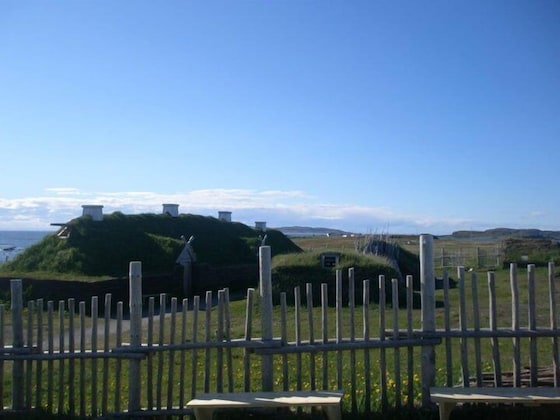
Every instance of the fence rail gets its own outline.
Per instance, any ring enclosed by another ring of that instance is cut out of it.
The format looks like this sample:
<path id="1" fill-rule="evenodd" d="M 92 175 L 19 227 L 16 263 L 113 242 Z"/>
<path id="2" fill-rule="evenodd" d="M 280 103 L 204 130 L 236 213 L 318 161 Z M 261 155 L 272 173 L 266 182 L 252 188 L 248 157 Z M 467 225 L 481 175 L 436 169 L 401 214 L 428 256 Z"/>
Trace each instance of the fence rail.
<path id="1" fill-rule="evenodd" d="M 336 272 L 336 302 L 328 302 L 327 283 L 321 285 L 321 302 L 314 302 L 312 286 L 294 289 L 294 302 L 288 302 L 286 293 L 281 294 L 280 305 L 273 307 L 271 299 L 270 248 L 262 246 L 260 253 L 261 276 L 258 290 L 249 289 L 243 302 L 230 302 L 229 290 L 209 291 L 204 295 L 182 300 L 162 294 L 158 300 L 151 296 L 143 307 L 141 264 L 133 261 L 130 266 L 130 300 L 128 313 L 121 301 L 113 308 L 110 294 L 105 295 L 102 306 L 96 296 L 90 302 L 60 301 L 30 301 L 24 308 L 21 280 L 12 280 L 10 312 L 0 304 L 0 399 L 4 410 L 28 411 L 38 407 L 51 412 L 96 416 L 132 415 L 140 413 L 178 415 L 192 414 L 185 404 L 199 392 L 217 392 L 306 389 L 342 389 L 346 391 L 345 410 L 354 412 L 385 411 L 392 407 L 428 405 L 429 387 L 435 384 L 448 386 L 490 383 L 494 386 L 503 385 L 507 360 L 511 361 L 512 385 L 537 384 L 542 367 L 551 367 L 551 386 L 560 386 L 555 276 L 553 263 L 549 265 L 547 282 L 536 282 L 534 265 L 528 267 L 526 288 L 520 287 L 516 265 L 510 266 L 511 325 L 500 325 L 498 314 L 507 310 L 496 305 L 496 295 L 505 285 L 497 285 L 493 273 L 488 273 L 487 289 L 480 288 L 475 272 L 468 278 L 463 267 L 457 269 L 458 289 L 449 289 L 449 275 L 444 275 L 443 289 L 436 294 L 432 237 L 422 234 L 420 242 L 422 311 L 413 311 L 413 277 L 407 275 L 405 283 L 379 276 L 378 281 L 362 280 L 362 296 L 357 296 L 353 269 Z M 535 289 L 548 287 L 548 312 L 543 302 L 535 303 Z M 458 308 L 449 304 L 451 293 L 459 293 Z M 379 301 L 372 303 L 373 287 L 378 287 Z M 527 309 L 527 323 L 522 327 L 521 310 Z M 405 306 L 399 309 L 399 294 L 405 293 Z M 483 359 L 483 348 L 489 348 L 489 357 Z M 245 322 L 233 325 L 240 318 Z"/>

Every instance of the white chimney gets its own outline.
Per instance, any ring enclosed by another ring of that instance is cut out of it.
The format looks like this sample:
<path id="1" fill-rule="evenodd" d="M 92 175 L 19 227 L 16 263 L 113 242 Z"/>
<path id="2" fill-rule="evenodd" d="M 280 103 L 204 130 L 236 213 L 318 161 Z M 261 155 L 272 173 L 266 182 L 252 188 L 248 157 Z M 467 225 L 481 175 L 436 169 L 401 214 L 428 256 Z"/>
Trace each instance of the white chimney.
<path id="1" fill-rule="evenodd" d="M 102 221 L 103 219 L 103 206 L 101 205 L 82 205 L 83 211 L 82 215 L 85 216 L 91 216 L 94 221 Z"/>
<path id="2" fill-rule="evenodd" d="M 179 205 L 177 204 L 172 204 L 166 203 L 168 204 L 163 204 L 163 214 L 166 214 L 172 217 L 178 217 L 179 214 L 179 210 L 178 212 Z"/>
<path id="3" fill-rule="evenodd" d="M 227 222 L 231 222 L 231 218 L 232 212 L 228 211 L 219 211 L 218 216 L 219 220 L 220 220 Z"/>

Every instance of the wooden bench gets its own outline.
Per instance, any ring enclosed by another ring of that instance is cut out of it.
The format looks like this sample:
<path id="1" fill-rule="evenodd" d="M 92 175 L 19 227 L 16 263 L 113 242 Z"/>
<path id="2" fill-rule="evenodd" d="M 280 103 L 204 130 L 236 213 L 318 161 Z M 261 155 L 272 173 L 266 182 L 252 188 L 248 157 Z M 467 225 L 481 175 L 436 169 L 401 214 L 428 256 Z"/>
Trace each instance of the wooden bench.
<path id="1" fill-rule="evenodd" d="M 439 405 L 439 414 L 440 420 L 448 420 L 453 409 L 458 403 L 465 403 L 522 404 L 529 405 L 552 404 L 560 404 L 560 388 L 544 387 L 508 388 L 502 387 L 498 388 L 480 387 L 458 388 L 445 387 L 441 388 L 431 387 L 430 392 L 431 400 Z"/>
<path id="2" fill-rule="evenodd" d="M 320 407 L 329 419 L 334 420 L 341 420 L 341 400 L 343 395 L 343 391 L 288 391 L 286 392 L 266 392 L 224 393 L 209 393 L 201 394 L 187 403 L 187 407 L 192 408 L 195 416 L 196 420 L 211 420 L 215 410 L 219 408 L 270 408 L 293 407 Z"/>

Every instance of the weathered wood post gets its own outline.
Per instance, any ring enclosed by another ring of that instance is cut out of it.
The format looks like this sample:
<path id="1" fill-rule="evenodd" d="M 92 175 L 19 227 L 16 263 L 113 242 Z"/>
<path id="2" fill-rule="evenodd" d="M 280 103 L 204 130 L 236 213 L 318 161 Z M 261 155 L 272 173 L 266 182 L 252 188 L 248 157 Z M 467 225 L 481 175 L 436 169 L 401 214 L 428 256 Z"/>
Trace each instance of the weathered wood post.
<path id="1" fill-rule="evenodd" d="M 142 271 L 141 262 L 134 261 L 129 263 L 129 298 L 130 320 L 130 345 L 132 349 L 141 347 L 142 317 Z M 140 365 L 141 360 L 137 358 L 129 360 L 129 392 L 128 411 L 133 412 L 141 409 L 140 401 L 141 387 Z"/>
<path id="2" fill-rule="evenodd" d="M 273 307 L 272 304 L 271 265 L 271 250 L 270 246 L 261 246 L 259 249 L 259 267 L 260 273 L 259 288 L 260 306 L 262 326 L 262 339 L 265 341 L 273 339 L 272 316 Z M 273 391 L 273 360 L 272 355 L 262 355 L 262 391 Z"/>
<path id="3" fill-rule="evenodd" d="M 22 279 L 12 279 L 10 283 L 11 289 L 11 301 L 12 323 L 13 345 L 14 350 L 20 349 L 24 347 L 23 334 L 23 304 Z M 24 409 L 24 360 L 14 360 L 12 370 L 12 409 L 16 410 L 20 410 Z"/>
<path id="4" fill-rule="evenodd" d="M 435 279 L 433 253 L 433 236 L 423 233 L 420 237 L 420 269 L 421 291 L 421 317 L 422 331 L 424 335 L 428 334 L 435 331 Z M 431 405 L 429 388 L 435 384 L 435 350 L 434 345 L 422 345 L 421 360 L 422 372 L 421 376 L 422 398 L 422 407 L 428 407 Z"/>

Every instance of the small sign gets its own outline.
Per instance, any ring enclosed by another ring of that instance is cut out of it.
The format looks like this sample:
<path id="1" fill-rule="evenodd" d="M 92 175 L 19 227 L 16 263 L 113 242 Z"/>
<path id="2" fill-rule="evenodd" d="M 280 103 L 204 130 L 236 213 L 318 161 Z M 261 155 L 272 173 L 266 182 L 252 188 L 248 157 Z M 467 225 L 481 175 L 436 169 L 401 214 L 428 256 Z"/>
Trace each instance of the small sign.
<path id="1" fill-rule="evenodd" d="M 322 253 L 321 256 L 321 266 L 324 268 L 333 268 L 337 266 L 339 262 L 340 258 L 340 254 L 338 253 Z"/>

